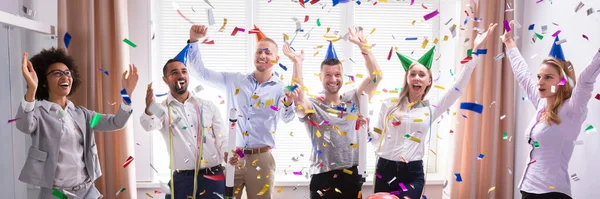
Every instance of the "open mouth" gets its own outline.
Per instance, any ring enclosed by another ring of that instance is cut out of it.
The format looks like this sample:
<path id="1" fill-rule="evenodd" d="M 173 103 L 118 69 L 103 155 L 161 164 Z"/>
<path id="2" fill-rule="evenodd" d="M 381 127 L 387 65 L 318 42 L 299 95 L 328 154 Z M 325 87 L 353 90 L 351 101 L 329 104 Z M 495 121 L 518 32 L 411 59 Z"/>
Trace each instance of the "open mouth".
<path id="1" fill-rule="evenodd" d="M 258 60 L 257 63 L 260 64 L 267 64 L 267 61 L 265 60 Z"/>
<path id="2" fill-rule="evenodd" d="M 177 85 L 179 86 L 177 87 L 181 89 L 185 84 L 186 83 L 185 80 L 179 80 Z"/>
<path id="3" fill-rule="evenodd" d="M 60 83 L 59 86 L 63 88 L 68 88 L 69 87 L 69 83 L 67 82 L 62 82 L 64 83 Z"/>
<path id="4" fill-rule="evenodd" d="M 420 84 L 414 84 L 412 85 L 413 89 L 418 90 L 422 88 L 422 85 Z"/>
<path id="5" fill-rule="evenodd" d="M 539 88 L 539 90 L 538 88 L 539 92 L 543 92 L 547 90 L 543 88 Z"/>
<path id="6" fill-rule="evenodd" d="M 335 88 L 334 89 L 339 87 L 339 83 L 329 83 L 328 82 L 327 87 L 331 88 Z"/>

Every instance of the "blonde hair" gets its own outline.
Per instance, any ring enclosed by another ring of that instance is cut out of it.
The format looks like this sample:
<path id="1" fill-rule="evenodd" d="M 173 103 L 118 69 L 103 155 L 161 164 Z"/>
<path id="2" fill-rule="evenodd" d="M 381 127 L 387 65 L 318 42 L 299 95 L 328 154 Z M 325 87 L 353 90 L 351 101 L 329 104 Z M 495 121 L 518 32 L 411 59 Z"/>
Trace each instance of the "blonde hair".
<path id="1" fill-rule="evenodd" d="M 409 71 L 406 71 L 404 78 L 404 84 L 402 88 L 402 90 L 399 94 L 398 101 L 392 106 L 391 107 L 386 114 L 386 116 L 388 116 L 398 109 L 403 110 L 406 106 L 408 104 L 402 104 L 404 100 L 404 99 L 408 98 L 409 90 L 409 85 L 407 81 L 410 69 L 412 69 L 415 65 L 419 64 L 420 65 L 419 63 L 414 63 L 409 67 Z M 423 100 L 429 91 L 432 85 L 431 83 L 430 85 L 426 87 L 423 95 L 420 100 Z M 429 75 L 430 80 L 433 81 L 432 76 L 431 69 L 424 67 L 426 68 Z"/>
<path id="2" fill-rule="evenodd" d="M 558 109 L 563 105 L 564 101 L 572 96 L 572 91 L 575 85 L 576 78 L 575 77 L 575 72 L 572 68 L 572 63 L 569 61 L 565 61 L 559 60 L 555 58 L 546 58 L 542 63 L 552 67 L 558 71 L 560 79 L 564 78 L 567 80 L 565 84 L 560 86 L 556 89 L 555 96 L 555 100 L 551 103 L 546 105 L 546 111 L 542 114 L 541 119 L 545 121 L 548 124 L 552 123 L 559 124 L 562 122 L 558 115 Z M 568 81 L 572 79 L 572 82 Z M 573 85 L 570 84 L 573 83 Z"/>

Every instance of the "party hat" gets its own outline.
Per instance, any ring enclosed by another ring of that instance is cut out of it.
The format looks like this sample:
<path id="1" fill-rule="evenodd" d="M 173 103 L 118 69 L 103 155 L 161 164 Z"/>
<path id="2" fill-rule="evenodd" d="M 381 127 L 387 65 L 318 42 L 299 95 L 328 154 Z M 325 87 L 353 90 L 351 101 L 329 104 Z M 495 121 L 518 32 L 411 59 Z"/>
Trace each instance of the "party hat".
<path id="1" fill-rule="evenodd" d="M 258 42 L 265 38 L 267 38 L 267 37 L 255 24 L 254 27 L 254 31 L 256 31 L 256 39 L 257 39 L 256 41 Z"/>
<path id="2" fill-rule="evenodd" d="M 556 36 L 552 46 L 551 50 L 549 54 L 549 57 L 553 57 L 560 60 L 564 61 L 566 60 L 562 49 L 561 44 L 557 44 L 555 43 L 559 41 L 559 37 L 557 36 Z"/>
<path id="3" fill-rule="evenodd" d="M 429 69 L 431 69 L 432 64 L 434 55 L 434 51 L 435 47 L 434 45 L 430 50 L 425 53 L 421 58 L 419 58 L 418 62 L 424 66 Z"/>
<path id="4" fill-rule="evenodd" d="M 325 60 L 333 58 L 338 59 L 337 55 L 333 46 L 332 42 L 330 42 L 329 45 L 325 58 Z"/>
<path id="5" fill-rule="evenodd" d="M 181 62 L 185 65 L 188 66 L 186 65 L 187 61 L 188 52 L 190 45 L 191 44 L 188 44 L 177 54 L 178 55 L 174 58 Z"/>
<path id="6" fill-rule="evenodd" d="M 406 56 L 397 52 L 396 53 L 405 71 L 407 71 L 409 70 L 411 65 L 415 62 L 418 62 L 412 58 L 408 56 Z"/>

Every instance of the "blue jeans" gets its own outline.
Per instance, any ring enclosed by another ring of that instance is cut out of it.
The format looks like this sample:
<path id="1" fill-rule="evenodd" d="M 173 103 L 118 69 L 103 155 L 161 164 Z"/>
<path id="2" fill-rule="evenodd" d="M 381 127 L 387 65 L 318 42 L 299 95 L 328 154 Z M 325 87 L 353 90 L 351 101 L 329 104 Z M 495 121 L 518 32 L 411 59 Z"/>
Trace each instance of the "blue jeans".
<path id="1" fill-rule="evenodd" d="M 224 196 L 225 190 L 225 180 L 221 180 L 217 181 L 210 179 L 204 177 L 204 175 L 223 175 L 223 166 L 217 166 L 211 168 L 201 169 L 199 172 L 197 182 L 197 199 L 222 199 L 217 194 Z M 185 171 L 174 172 L 173 176 L 174 186 L 175 199 L 187 199 L 187 196 L 193 196 L 194 174 L 194 170 L 183 170 Z M 166 194 L 164 199 L 171 199 L 171 194 Z M 171 186 L 171 182 L 169 182 L 169 186 Z"/>
<path id="2" fill-rule="evenodd" d="M 400 198 L 407 196 L 414 199 L 421 198 L 422 191 L 425 183 L 423 165 L 423 160 L 409 162 L 409 163 L 388 160 L 383 158 L 379 158 L 376 169 L 377 176 L 375 178 L 374 193 L 383 192 L 387 192 Z M 404 187 L 400 187 L 400 183 L 403 183 Z M 402 189 L 406 187 L 406 191 Z M 377 177 L 381 175 L 381 178 Z"/>

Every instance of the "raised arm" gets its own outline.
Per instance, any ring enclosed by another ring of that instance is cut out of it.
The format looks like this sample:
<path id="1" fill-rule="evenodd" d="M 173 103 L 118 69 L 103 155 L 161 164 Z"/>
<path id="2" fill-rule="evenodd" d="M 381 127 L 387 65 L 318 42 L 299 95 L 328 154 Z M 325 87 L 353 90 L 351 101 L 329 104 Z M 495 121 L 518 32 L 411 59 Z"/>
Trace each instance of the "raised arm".
<path id="1" fill-rule="evenodd" d="M 512 70 L 519 85 L 523 89 L 524 89 L 530 101 L 532 102 L 536 109 L 539 103 L 540 98 L 537 90 L 536 81 L 533 77 L 532 73 L 528 69 L 528 67 L 524 59 L 519 51 L 516 46 L 516 44 L 513 39 L 513 31 L 509 32 L 505 32 L 502 38 L 503 42 L 507 48 L 506 55 L 509 59 L 511 63 Z M 514 22 L 511 20 L 510 25 L 511 29 L 514 25 Z"/>
<path id="2" fill-rule="evenodd" d="M 288 45 L 284 45 L 283 52 L 293 63 L 292 86 L 298 86 L 293 92 L 293 101 L 298 109 L 296 113 L 299 118 L 303 118 L 307 116 L 304 110 L 308 110 L 312 109 L 312 105 L 306 96 L 304 91 L 302 63 L 304 59 L 304 52 L 302 49 L 301 53 L 294 53 Z"/>
<path id="3" fill-rule="evenodd" d="M 156 104 L 155 103 L 155 97 L 153 91 L 152 84 L 153 83 L 149 84 L 147 88 L 146 99 L 146 107 L 144 112 L 140 117 L 140 123 L 144 129 L 145 130 L 149 132 L 155 130 L 162 129 L 163 125 L 163 124 L 158 116 L 151 112 L 150 110 L 152 106 L 156 106 L 161 107 Z"/>
<path id="4" fill-rule="evenodd" d="M 572 107 L 567 109 L 568 110 L 575 114 L 581 114 L 581 110 L 586 107 L 588 103 L 592 96 L 592 92 L 597 78 L 600 73 L 600 48 L 593 58 L 591 62 L 581 73 L 578 79 L 575 87 L 573 91 L 572 96 L 567 106 Z"/>
<path id="5" fill-rule="evenodd" d="M 472 73 L 476 66 L 479 59 L 479 55 L 474 55 L 472 60 L 465 64 L 465 66 L 456 81 L 452 88 L 447 91 L 438 102 L 437 105 L 438 106 L 433 113 L 432 120 L 435 120 L 445 112 L 460 96 L 462 92 L 466 87 L 470 79 Z M 497 25 L 498 24 L 491 23 L 489 26 L 487 31 L 481 34 L 476 37 L 473 43 L 473 51 L 477 51 L 481 45 L 485 45 L 485 42 L 489 36 L 493 33 Z"/>
<path id="6" fill-rule="evenodd" d="M 30 61 L 28 61 L 28 54 L 26 51 L 22 57 L 22 73 L 27 84 L 27 89 L 26 94 L 15 116 L 18 120 L 15 121 L 17 129 L 24 133 L 29 134 L 35 131 L 38 125 L 38 118 L 34 115 L 35 99 L 35 95 L 38 84 L 38 80 L 37 75 Z"/>
<path id="7" fill-rule="evenodd" d="M 217 87 L 221 89 L 226 89 L 227 73 L 223 72 L 218 72 L 208 68 L 204 65 L 200 51 L 199 47 L 200 45 L 200 41 L 206 38 L 208 26 L 207 28 L 205 25 L 193 25 L 190 29 L 190 38 L 188 46 L 188 53 L 189 61 L 194 72 L 191 75 L 203 82 Z"/>
<path id="8" fill-rule="evenodd" d="M 362 81 L 357 90 L 357 97 L 364 92 L 369 96 L 369 101 L 373 97 L 373 93 L 377 88 L 382 79 L 382 74 L 381 69 L 376 61 L 374 53 L 370 50 L 370 46 L 367 46 L 366 40 L 363 32 L 361 27 L 356 34 L 349 28 L 350 37 L 349 40 L 350 41 L 358 46 L 364 59 L 365 59 L 365 63 L 368 73 L 368 78 L 366 78 Z"/>

